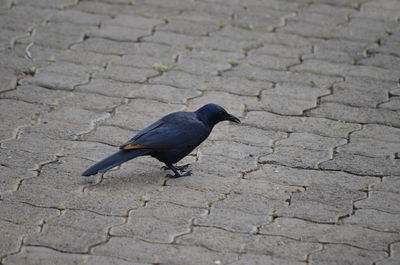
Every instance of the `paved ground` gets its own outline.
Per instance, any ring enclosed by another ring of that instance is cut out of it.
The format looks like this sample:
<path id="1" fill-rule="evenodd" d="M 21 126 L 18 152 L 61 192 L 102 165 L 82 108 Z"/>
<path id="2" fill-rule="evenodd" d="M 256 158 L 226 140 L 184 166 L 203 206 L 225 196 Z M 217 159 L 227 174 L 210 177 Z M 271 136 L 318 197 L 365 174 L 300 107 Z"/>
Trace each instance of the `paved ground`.
<path id="1" fill-rule="evenodd" d="M 0 258 L 3 265 L 19 264 L 217 264 L 245 265 L 260 264 L 374 264 L 379 265 L 400 264 L 400 1 L 396 0 L 229 0 L 100 0 L 0 0 L 0 140 Z M 193 110 L 207 102 L 219 103 L 244 120 L 240 126 L 225 124 L 217 126 L 211 138 L 183 162 L 192 162 L 193 176 L 179 179 L 165 179 L 160 163 L 150 158 L 140 158 L 102 176 L 81 177 L 80 173 L 90 165 L 113 152 L 136 131 L 167 113 L 180 110 Z"/>

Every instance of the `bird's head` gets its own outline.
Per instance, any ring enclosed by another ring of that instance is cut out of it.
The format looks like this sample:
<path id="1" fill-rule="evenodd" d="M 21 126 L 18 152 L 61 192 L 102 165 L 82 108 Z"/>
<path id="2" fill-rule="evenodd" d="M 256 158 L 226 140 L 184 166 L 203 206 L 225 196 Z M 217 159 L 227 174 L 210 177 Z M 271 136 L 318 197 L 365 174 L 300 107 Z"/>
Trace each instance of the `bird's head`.
<path id="1" fill-rule="evenodd" d="M 207 104 L 202 107 L 196 111 L 197 117 L 205 123 L 210 125 L 213 126 L 218 123 L 222 121 L 231 121 L 236 123 L 240 123 L 240 120 L 236 117 L 228 113 L 225 109 L 220 106 L 216 104 Z"/>

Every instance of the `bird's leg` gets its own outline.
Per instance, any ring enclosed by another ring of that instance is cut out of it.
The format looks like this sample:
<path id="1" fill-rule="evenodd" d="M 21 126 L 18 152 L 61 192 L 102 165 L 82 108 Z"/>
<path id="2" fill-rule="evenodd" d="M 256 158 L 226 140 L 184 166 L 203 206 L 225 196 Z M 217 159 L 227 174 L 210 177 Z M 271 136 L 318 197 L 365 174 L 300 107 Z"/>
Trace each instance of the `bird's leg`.
<path id="1" fill-rule="evenodd" d="M 168 174 L 165 176 L 168 178 L 177 178 L 185 176 L 190 176 L 191 174 L 191 172 L 189 171 L 183 174 L 179 173 L 178 168 L 172 164 L 166 164 L 166 166 L 174 172 L 174 175 Z"/>
<path id="2" fill-rule="evenodd" d="M 191 164 L 187 164 L 180 166 L 172 165 L 174 168 L 180 171 L 185 171 L 190 165 Z M 162 166 L 161 169 L 166 170 L 172 169 L 171 168 L 166 166 Z"/>

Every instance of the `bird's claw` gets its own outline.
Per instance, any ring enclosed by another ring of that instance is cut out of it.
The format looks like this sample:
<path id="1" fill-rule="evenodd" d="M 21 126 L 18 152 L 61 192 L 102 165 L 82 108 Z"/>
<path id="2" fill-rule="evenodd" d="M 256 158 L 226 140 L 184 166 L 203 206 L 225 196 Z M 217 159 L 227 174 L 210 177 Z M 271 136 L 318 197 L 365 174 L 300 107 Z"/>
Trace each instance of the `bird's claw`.
<path id="1" fill-rule="evenodd" d="M 168 174 L 164 177 L 168 178 L 172 178 L 170 179 L 183 177 L 188 176 L 189 176 L 193 173 L 191 171 L 187 171 L 189 172 L 185 172 L 184 174 L 178 174 L 172 175 L 173 174 Z"/>
<path id="2" fill-rule="evenodd" d="M 187 165 L 178 166 L 174 166 L 175 169 L 180 171 L 184 171 L 191 165 L 189 164 L 185 164 Z M 166 166 L 163 166 L 159 169 L 164 170 L 170 170 L 172 169 Z"/>

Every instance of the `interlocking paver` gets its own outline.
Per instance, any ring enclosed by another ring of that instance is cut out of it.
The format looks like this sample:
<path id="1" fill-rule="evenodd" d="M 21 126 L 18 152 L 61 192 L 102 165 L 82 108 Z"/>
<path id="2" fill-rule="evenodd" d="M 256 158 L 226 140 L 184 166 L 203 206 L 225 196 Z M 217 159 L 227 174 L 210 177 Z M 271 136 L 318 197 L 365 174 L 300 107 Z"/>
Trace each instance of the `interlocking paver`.
<path id="1" fill-rule="evenodd" d="M 322 242 L 329 243 L 346 244 L 368 250 L 372 250 L 385 251 L 388 244 L 398 241 L 399 235 L 392 233 L 381 232 L 353 225 L 341 225 L 317 224 L 293 218 L 277 218 L 274 223 L 264 225 L 260 230 L 260 234 L 277 235 L 284 235 L 288 237 L 307 242 Z"/>
<path id="2" fill-rule="evenodd" d="M 346 264 L 373 264 L 374 261 L 379 260 L 385 257 L 386 253 L 382 251 L 378 251 L 366 250 L 346 245 L 334 244 L 325 244 L 323 250 L 319 252 L 310 255 L 310 264 Z"/>
<path id="3" fill-rule="evenodd" d="M 2 0 L 0 4 L 0 230 L 0 263 L 5 265 L 28 264 L 128 264 L 139 265 L 162 264 L 218 264 L 222 265 L 281 264 L 397 264 L 399 256 L 400 120 L 399 16 L 400 4 L 394 0 L 321 0 L 316 2 L 283 0 L 260 1 L 256 0 L 135 0 Z M 243 122 L 235 127 L 228 122 L 216 126 L 208 140 L 181 161 L 180 165 L 190 163 L 191 176 L 177 179 L 166 179 L 160 163 L 150 157 L 140 157 L 102 175 L 87 178 L 79 175 L 85 167 L 117 151 L 118 147 L 140 130 L 167 113 L 178 111 L 192 111 L 209 102 L 219 103 Z"/>

